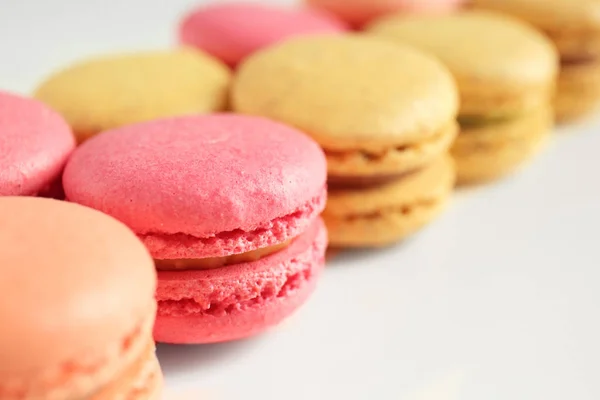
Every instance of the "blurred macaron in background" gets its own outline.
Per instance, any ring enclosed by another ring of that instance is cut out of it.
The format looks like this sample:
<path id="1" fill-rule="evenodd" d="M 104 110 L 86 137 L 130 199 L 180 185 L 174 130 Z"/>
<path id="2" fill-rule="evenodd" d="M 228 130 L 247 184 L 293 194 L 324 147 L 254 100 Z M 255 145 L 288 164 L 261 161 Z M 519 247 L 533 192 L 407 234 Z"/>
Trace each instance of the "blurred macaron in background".
<path id="1" fill-rule="evenodd" d="M 165 117 L 222 111 L 226 108 L 231 73 L 225 65 L 213 57 L 202 52 L 190 49 L 170 49 L 103 55 L 82 60 L 64 68 L 46 78 L 36 89 L 34 95 L 37 99 L 44 102 L 61 114 L 71 126 L 77 139 L 81 143 L 103 131 L 134 123 Z"/>
<path id="2" fill-rule="evenodd" d="M 0 91 L 0 196 L 43 196 L 60 198 L 62 194 L 61 177 L 62 171 L 71 153 L 75 147 L 75 140 L 68 124 L 59 114 L 41 102 L 8 92 Z"/>
<path id="3" fill-rule="evenodd" d="M 471 0 L 472 7 L 492 10 L 508 14 L 527 22 L 539 29 L 553 41 L 557 48 L 560 55 L 560 72 L 555 103 L 556 111 L 559 122 L 565 122 L 589 115 L 600 107 L 600 2 L 593 0 Z"/>
<path id="4" fill-rule="evenodd" d="M 214 2 L 199 7 L 189 12 L 183 19 L 179 28 L 179 39 L 182 44 L 201 49 L 221 60 L 233 68 L 251 54 L 263 48 L 295 36 L 319 33 L 342 33 L 347 29 L 347 25 L 332 14 L 325 11 L 306 7 L 292 8 L 256 2 Z"/>
<path id="5" fill-rule="evenodd" d="M 330 12 L 348 23 L 355 28 L 360 28 L 372 20 L 387 14 L 396 12 L 409 13 L 442 13 L 458 9 L 466 0 L 303 0 L 310 6 Z"/>
<path id="6" fill-rule="evenodd" d="M 549 39 L 529 25 L 515 18 L 501 14 L 478 10 L 434 16 L 396 14 L 384 17 L 374 22 L 366 29 L 366 33 L 399 45 L 412 45 L 439 58 L 453 74 L 460 91 L 460 109 L 458 119 L 462 129 L 451 151 L 457 163 L 458 182 L 462 184 L 486 182 L 501 178 L 514 171 L 538 152 L 542 145 L 550 135 L 554 120 L 553 99 L 558 68 L 558 54 Z"/>

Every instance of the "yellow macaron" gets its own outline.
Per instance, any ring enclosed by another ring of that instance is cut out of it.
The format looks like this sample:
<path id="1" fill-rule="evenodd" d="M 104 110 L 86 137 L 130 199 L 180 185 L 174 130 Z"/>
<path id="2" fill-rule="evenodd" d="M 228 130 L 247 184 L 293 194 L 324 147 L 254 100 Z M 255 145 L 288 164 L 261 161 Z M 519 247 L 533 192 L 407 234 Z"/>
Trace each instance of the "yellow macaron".
<path id="1" fill-rule="evenodd" d="M 35 97 L 49 105 L 64 116 L 72 127 L 79 142 L 83 141 L 102 131 L 133 123 L 171 116 L 219 111 L 226 107 L 228 91 L 231 79 L 231 73 L 226 66 L 219 61 L 199 51 L 183 48 L 178 50 L 158 51 L 104 56 L 79 62 L 51 76 L 36 89 Z"/>
<path id="2" fill-rule="evenodd" d="M 385 202 L 378 201 L 386 193 L 424 175 L 430 175 L 429 168 L 447 153 L 457 131 L 455 120 L 458 108 L 458 93 L 451 75 L 441 63 L 413 48 L 397 46 L 380 40 L 354 35 L 316 35 L 292 39 L 264 50 L 248 58 L 239 68 L 233 84 L 231 102 L 234 111 L 247 114 L 260 115 L 295 126 L 312 136 L 324 149 L 328 162 L 330 202 L 324 215 L 330 229 L 330 244 L 336 247 L 386 245 L 402 239 L 434 218 L 450 193 L 454 178 L 453 165 L 446 163 L 435 169 L 438 178 L 447 183 L 435 199 L 441 206 L 417 219 L 402 211 L 414 205 L 405 203 L 405 199 L 392 197 Z M 414 191 L 412 199 L 426 197 L 429 187 L 439 184 L 428 178 L 426 185 L 408 186 L 408 191 Z M 402 219 L 403 223 L 388 224 L 384 233 L 379 227 L 391 217 L 396 221 Z M 371 204 L 382 213 L 364 209 L 364 204 Z"/>
<path id="3" fill-rule="evenodd" d="M 493 180 L 507 174 L 529 159 L 546 137 L 553 124 L 551 104 L 554 91 L 558 62 L 558 56 L 550 41 L 531 27 L 510 17 L 482 11 L 469 11 L 460 13 L 432 16 L 416 16 L 394 15 L 378 20 L 367 29 L 367 34 L 402 45 L 410 44 L 438 57 L 453 73 L 459 88 L 461 102 L 459 116 L 461 131 L 452 152 L 456 160 L 459 183 L 469 183 Z"/>
<path id="4" fill-rule="evenodd" d="M 472 0 L 473 6 L 507 13 L 531 23 L 548 35 L 557 46 L 561 59 L 561 72 L 559 77 L 555 107 L 558 120 L 564 121 L 580 117 L 600 107 L 600 3 L 596 0 Z"/>

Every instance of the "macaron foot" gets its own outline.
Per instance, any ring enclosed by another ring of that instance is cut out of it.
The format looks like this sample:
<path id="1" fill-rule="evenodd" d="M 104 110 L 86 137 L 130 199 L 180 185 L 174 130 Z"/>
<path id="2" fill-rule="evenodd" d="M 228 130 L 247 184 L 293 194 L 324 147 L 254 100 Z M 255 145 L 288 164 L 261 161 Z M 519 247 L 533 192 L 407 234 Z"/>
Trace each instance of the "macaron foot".
<path id="1" fill-rule="evenodd" d="M 157 292 L 158 306 L 157 321 L 154 328 L 154 337 L 157 342 L 180 344 L 196 344 L 222 342 L 250 337 L 282 322 L 304 303 L 313 291 L 323 268 L 327 243 L 327 232 L 322 220 L 318 218 L 306 232 L 295 239 L 287 248 L 256 261 L 237 264 L 211 270 L 158 271 L 159 283 Z"/>

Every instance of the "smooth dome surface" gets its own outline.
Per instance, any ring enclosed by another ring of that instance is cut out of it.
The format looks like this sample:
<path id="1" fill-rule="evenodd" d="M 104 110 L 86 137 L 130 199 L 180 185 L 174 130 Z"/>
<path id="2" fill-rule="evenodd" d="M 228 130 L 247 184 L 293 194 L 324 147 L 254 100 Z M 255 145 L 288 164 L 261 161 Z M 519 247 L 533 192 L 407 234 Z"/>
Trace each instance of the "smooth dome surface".
<path id="1" fill-rule="evenodd" d="M 103 357 L 106 349 L 131 334 L 151 308 L 157 278 L 150 255 L 136 236 L 120 222 L 99 212 L 79 205 L 48 199 L 28 197 L 0 197 L 0 290 L 4 299 L 0 311 L 0 389 L 3 384 L 10 384 L 10 378 L 17 376 L 23 380 L 39 378 L 49 368 L 63 368 L 68 362 L 85 364 L 82 353 L 90 360 Z"/>
<path id="2" fill-rule="evenodd" d="M 265 231 L 277 228 L 279 223 L 291 223 L 310 214 L 307 225 L 323 208 L 326 177 L 325 157 L 317 144 L 304 134 L 290 127 L 262 118 L 223 114 L 207 116 L 193 116 L 162 120 L 130 126 L 104 133 L 85 143 L 74 154 L 66 168 L 64 178 L 65 191 L 68 199 L 105 212 L 124 222 L 140 235 L 151 234 L 174 235 L 180 233 L 198 238 L 212 238 L 225 232 L 235 235 L 241 232 L 260 235 Z M 281 221 L 289 217 L 292 221 Z M 182 238 L 175 238 L 179 244 Z"/>

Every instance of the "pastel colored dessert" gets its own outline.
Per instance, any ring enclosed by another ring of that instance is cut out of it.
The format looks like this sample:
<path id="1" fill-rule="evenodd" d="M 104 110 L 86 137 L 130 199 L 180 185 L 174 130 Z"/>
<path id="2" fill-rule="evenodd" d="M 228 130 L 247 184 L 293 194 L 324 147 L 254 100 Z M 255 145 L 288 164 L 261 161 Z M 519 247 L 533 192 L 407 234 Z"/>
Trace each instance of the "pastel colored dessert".
<path id="1" fill-rule="evenodd" d="M 457 8 L 463 4 L 466 0 L 304 0 L 309 6 L 329 12 L 345 21 L 354 27 L 359 28 L 363 26 L 367 23 L 377 18 L 394 12 L 413 13 L 441 13 L 450 11 Z"/>
<path id="2" fill-rule="evenodd" d="M 293 9 L 257 3 L 245 2 L 227 2 L 204 5 L 190 12 L 182 21 L 179 30 L 180 43 L 201 49 L 220 59 L 229 65 L 234 66 L 251 54 L 265 47 L 294 36 L 316 33 L 341 32 L 346 31 L 346 25 L 332 15 L 312 9 Z"/>
<path id="3" fill-rule="evenodd" d="M 227 67 L 215 58 L 193 49 L 177 49 L 179 50 L 159 51 L 104 56 L 79 62 L 51 76 L 36 89 L 35 97 L 49 105 L 63 115 L 73 129 L 79 144 L 102 131 L 130 124 L 165 117 L 212 112 L 225 110 L 231 73 Z"/>
<path id="4" fill-rule="evenodd" d="M 553 123 L 552 100 L 554 92 L 558 61 L 556 52 L 550 41 L 530 26 L 508 16 L 480 11 L 467 11 L 443 16 L 404 16 L 400 14 L 383 18 L 370 26 L 367 31 L 374 36 L 401 45 L 409 44 L 431 53 L 438 57 L 453 73 L 459 88 L 461 99 L 459 118 L 461 132 L 451 150 L 456 162 L 459 183 L 477 183 L 497 179 L 511 173 L 534 155 L 549 136 Z"/>
<path id="5" fill-rule="evenodd" d="M 302 304 L 313 290 L 324 264 L 324 254 L 327 244 L 326 231 L 319 216 L 326 202 L 326 167 L 324 155 L 315 142 L 297 130 L 262 118 L 223 114 L 219 115 L 180 117 L 133 125 L 106 132 L 83 144 L 73 155 L 65 170 L 64 183 L 67 199 L 100 210 L 117 218 L 134 230 L 151 252 L 158 270 L 158 314 L 154 333 L 156 341 L 174 343 L 204 343 L 234 340 L 254 335 L 280 322 Z"/>
<path id="6" fill-rule="evenodd" d="M 329 231 L 332 247 L 384 246 L 399 241 L 423 227 L 440 213 L 453 188 L 454 174 L 452 163 L 439 161 L 445 157 L 457 131 L 455 119 L 458 107 L 458 94 L 450 73 L 437 60 L 409 47 L 402 47 L 366 36 L 354 35 L 341 36 L 321 35 L 292 39 L 255 54 L 240 66 L 232 88 L 232 105 L 235 111 L 246 114 L 263 116 L 286 123 L 310 134 L 324 149 L 328 163 L 329 202 L 323 216 Z M 388 191 L 409 191 L 406 197 L 382 198 Z M 434 172 L 428 171 L 435 164 Z"/>
<path id="7" fill-rule="evenodd" d="M 0 398 L 4 400 L 122 399 L 135 400 L 159 400 L 162 388 L 162 376 L 154 350 L 152 330 L 156 309 L 154 297 L 156 277 L 151 258 L 144 246 L 126 226 L 100 212 L 74 204 L 46 198 L 0 196 L 0 244 L 1 289 L 5 300 L 0 308 L 1 333 L 0 342 Z"/>
<path id="8" fill-rule="evenodd" d="M 23 196 L 33 196 L 37 195 L 48 196 L 59 195 L 60 189 L 60 177 L 67 159 L 75 147 L 75 141 L 72 133 L 67 123 L 58 114 L 39 102 L 31 99 L 0 91 L 0 196 L 16 195 Z"/>
<path id="9" fill-rule="evenodd" d="M 582 117 L 600 108 L 600 3 L 596 0 L 472 0 L 472 6 L 507 13 L 531 23 L 550 37 L 556 46 L 560 55 L 560 71 L 555 102 L 556 115 L 559 121 L 566 121 Z"/>

